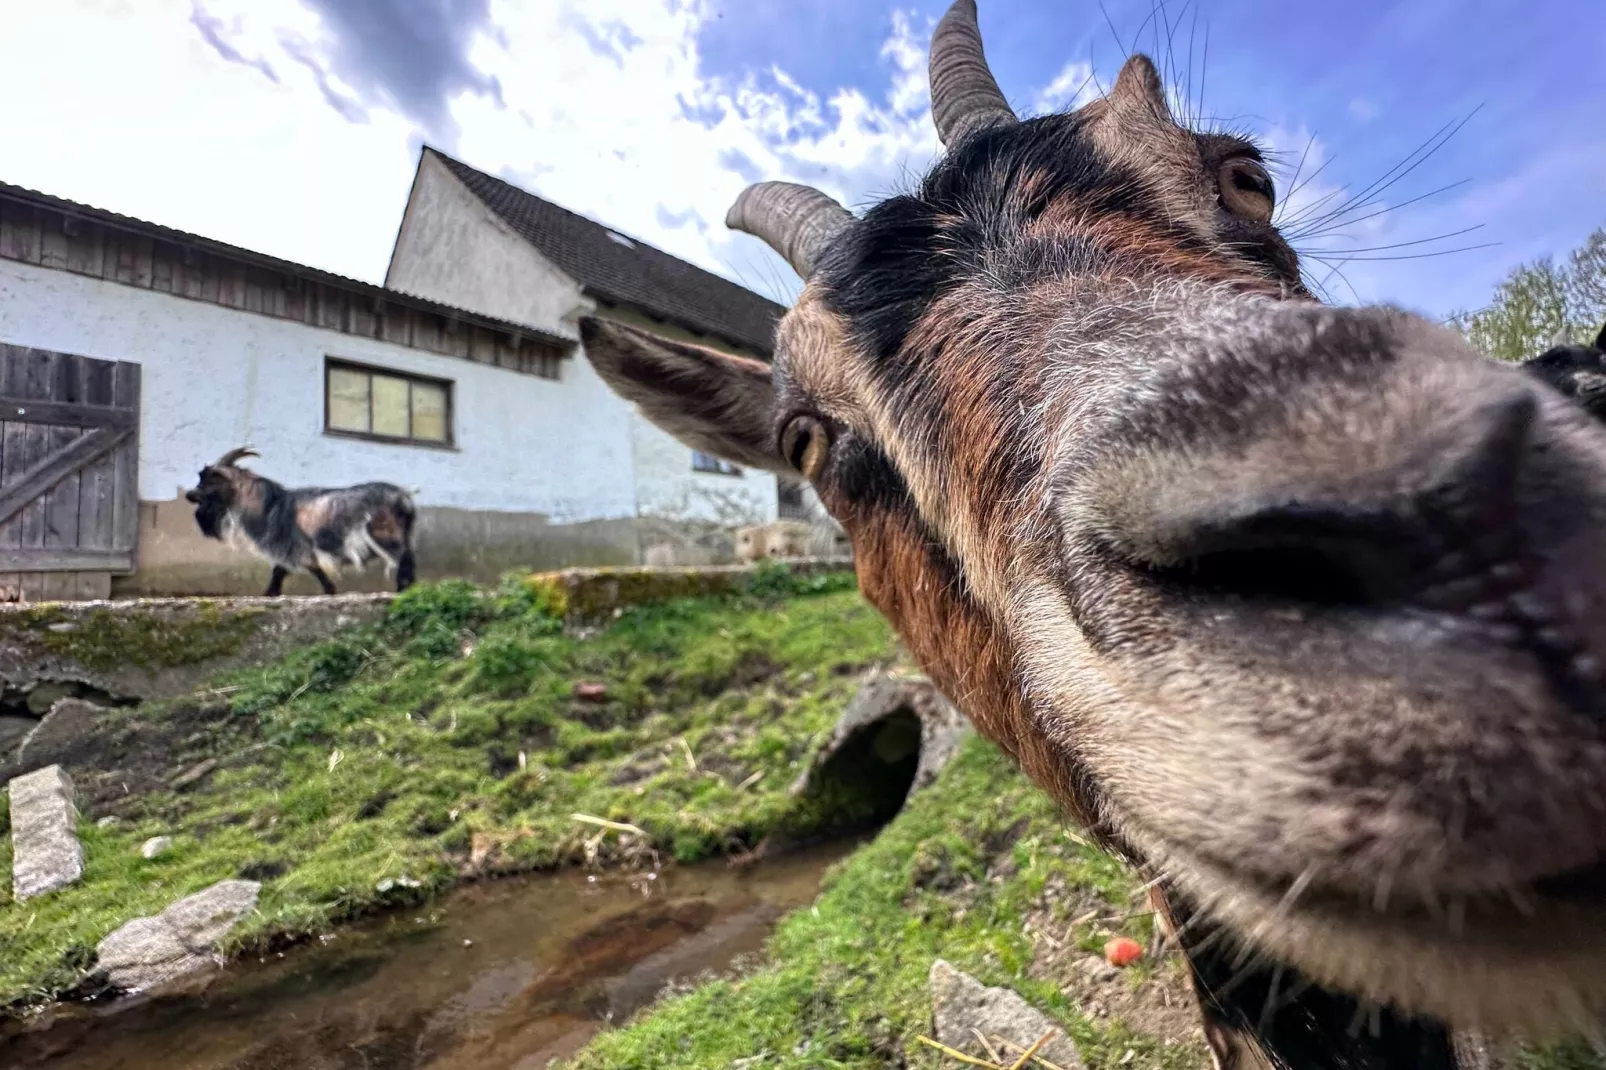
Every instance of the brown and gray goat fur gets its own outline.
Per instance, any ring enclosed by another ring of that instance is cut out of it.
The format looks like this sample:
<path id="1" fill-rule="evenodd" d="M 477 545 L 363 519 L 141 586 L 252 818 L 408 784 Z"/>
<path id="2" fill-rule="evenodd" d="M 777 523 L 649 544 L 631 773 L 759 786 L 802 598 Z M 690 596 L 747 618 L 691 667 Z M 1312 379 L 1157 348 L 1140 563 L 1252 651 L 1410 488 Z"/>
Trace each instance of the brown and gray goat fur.
<path id="1" fill-rule="evenodd" d="M 1577 402 L 1598 419 L 1606 420 L 1606 326 L 1604 326 L 1590 345 L 1558 345 L 1535 357 L 1521 363 L 1521 367 Z"/>
<path id="2" fill-rule="evenodd" d="M 773 367 L 595 319 L 581 323 L 587 354 L 605 380 L 662 427 L 698 449 L 805 478 L 851 538 L 861 586 L 939 687 L 1075 819 L 1146 875 L 1163 925 L 1188 962 L 1218 1066 L 1452 1068 L 1456 1033 L 1555 1032 L 1594 1025 L 1606 1011 L 1606 538 L 1606 427 L 1529 374 L 1478 355 L 1450 330 L 1393 308 L 1328 308 L 1306 292 L 1297 256 L 1273 223 L 1276 191 L 1253 143 L 1177 122 L 1153 62 L 1133 55 L 1104 97 L 1071 113 L 1018 121 L 984 63 L 973 0 L 956 0 L 932 38 L 933 115 L 948 152 L 917 187 L 854 216 L 819 191 L 767 182 L 743 192 L 727 222 L 764 238 L 807 280 L 779 329 Z"/>
<path id="3" fill-rule="evenodd" d="M 416 579 L 413 531 L 417 512 L 409 492 L 390 483 L 374 482 L 339 488 L 289 488 L 240 466 L 242 459 L 259 456 L 247 447 L 229 451 L 219 461 L 201 469 L 198 484 L 185 495 L 196 507 L 195 519 L 203 535 L 247 549 L 270 561 L 273 569 L 265 595 L 278 596 L 289 573 L 304 569 L 317 580 L 325 594 L 337 593 L 331 577 L 345 565 L 360 568 L 379 558 L 395 576 L 397 591 L 406 590 Z"/>

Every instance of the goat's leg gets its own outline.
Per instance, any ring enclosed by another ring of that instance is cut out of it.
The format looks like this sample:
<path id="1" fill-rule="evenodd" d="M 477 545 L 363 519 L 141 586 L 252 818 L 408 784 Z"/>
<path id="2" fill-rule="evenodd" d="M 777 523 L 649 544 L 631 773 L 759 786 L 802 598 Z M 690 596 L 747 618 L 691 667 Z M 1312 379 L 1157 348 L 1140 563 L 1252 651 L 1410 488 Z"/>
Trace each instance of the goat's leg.
<path id="1" fill-rule="evenodd" d="M 281 565 L 274 565 L 272 571 L 269 584 L 265 592 L 266 597 L 277 597 L 282 595 L 282 586 L 289 572 Z"/>
<path id="2" fill-rule="evenodd" d="M 395 562 L 396 572 L 396 590 L 400 592 L 406 590 L 416 582 L 416 560 L 411 546 L 399 541 L 393 543 L 379 540 L 378 544 L 391 561 Z"/>
<path id="3" fill-rule="evenodd" d="M 398 559 L 397 580 L 397 588 L 398 592 L 404 591 L 414 584 L 416 577 L 416 566 L 414 554 L 411 547 L 403 550 Z"/>
<path id="4" fill-rule="evenodd" d="M 319 583 L 325 595 L 332 595 L 337 593 L 336 589 L 329 577 L 317 564 L 307 565 L 307 570 Z"/>

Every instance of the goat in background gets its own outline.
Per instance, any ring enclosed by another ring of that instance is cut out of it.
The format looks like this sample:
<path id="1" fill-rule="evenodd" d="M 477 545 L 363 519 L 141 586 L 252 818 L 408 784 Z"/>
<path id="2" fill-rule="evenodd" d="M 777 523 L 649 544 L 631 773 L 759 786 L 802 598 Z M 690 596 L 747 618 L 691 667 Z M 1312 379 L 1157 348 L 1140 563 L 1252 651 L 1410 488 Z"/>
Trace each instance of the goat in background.
<path id="1" fill-rule="evenodd" d="M 361 569 L 377 557 L 385 561 L 387 573 L 395 572 L 397 592 L 405 590 L 415 582 L 413 532 L 416 510 L 409 492 L 390 483 L 373 482 L 342 488 L 289 488 L 240 466 L 243 459 L 260 455 L 244 446 L 228 452 L 215 463 L 201 469 L 198 484 L 185 495 L 196 507 L 195 518 L 203 535 L 255 553 L 274 565 L 266 596 L 281 596 L 284 580 L 291 571 L 306 569 L 319 583 L 325 594 L 337 593 L 331 578 L 344 563 Z"/>

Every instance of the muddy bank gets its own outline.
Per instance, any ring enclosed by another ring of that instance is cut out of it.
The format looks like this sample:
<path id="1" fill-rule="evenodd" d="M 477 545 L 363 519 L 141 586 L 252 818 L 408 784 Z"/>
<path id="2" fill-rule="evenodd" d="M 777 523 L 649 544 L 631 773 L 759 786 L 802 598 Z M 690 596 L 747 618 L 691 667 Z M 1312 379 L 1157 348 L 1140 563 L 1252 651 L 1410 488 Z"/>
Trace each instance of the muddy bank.
<path id="1" fill-rule="evenodd" d="M 739 868 L 721 861 L 601 875 L 574 871 L 470 885 L 431 904 L 348 929 L 315 944 L 243 963 L 178 992 L 103 1006 L 61 1007 L 0 1034 L 0 1064 L 18 1070 L 292 1070 L 422 1070 L 427 1067 L 534 1068 L 573 1054 L 593 1035 L 653 1001 L 668 984 L 684 985 L 709 971 L 729 971 L 757 952 L 779 916 L 812 900 L 825 869 L 857 842 L 839 841 Z"/>

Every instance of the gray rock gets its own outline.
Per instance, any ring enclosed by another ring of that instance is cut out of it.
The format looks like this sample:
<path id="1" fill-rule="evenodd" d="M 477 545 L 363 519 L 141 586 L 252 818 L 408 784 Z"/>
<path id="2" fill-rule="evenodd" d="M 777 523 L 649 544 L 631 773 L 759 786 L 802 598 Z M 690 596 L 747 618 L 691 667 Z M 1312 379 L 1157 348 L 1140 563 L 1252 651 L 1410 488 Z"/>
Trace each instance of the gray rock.
<path id="1" fill-rule="evenodd" d="M 72 781 L 59 766 L 53 765 L 12 779 L 9 783 L 10 810 L 13 844 L 13 896 L 18 902 L 62 888 L 77 881 L 83 873 L 83 851 L 76 834 L 77 812 Z"/>
<path id="2" fill-rule="evenodd" d="M 169 786 L 176 791 L 181 791 L 193 785 L 211 773 L 218 765 L 218 760 L 209 758 L 190 767 L 172 779 Z"/>
<path id="3" fill-rule="evenodd" d="M 9 714 L 0 715 L 0 765 L 7 763 L 23 741 L 39 724 L 39 720 L 31 717 Z"/>
<path id="4" fill-rule="evenodd" d="M 23 741 L 18 752 L 18 763 L 24 765 L 56 761 L 68 756 L 73 746 L 92 734 L 97 721 L 108 714 L 107 708 L 74 697 L 63 697 L 54 701 L 43 718 Z"/>
<path id="5" fill-rule="evenodd" d="M 1078 962 L 1077 966 L 1093 983 L 1104 983 L 1115 979 L 1119 974 L 1119 969 L 1100 957 L 1089 955 Z"/>
<path id="6" fill-rule="evenodd" d="M 924 677 L 877 673 L 864 683 L 843 712 L 826 743 L 788 790 L 794 796 L 805 794 L 816 774 L 851 740 L 881 722 L 888 722 L 870 743 L 875 753 L 886 761 L 896 761 L 909 747 L 918 746 L 920 754 L 910 794 L 930 784 L 956 752 L 971 728 L 967 719 Z M 895 730 L 900 712 L 915 715 L 920 726 L 918 739 Z"/>
<path id="7" fill-rule="evenodd" d="M 982 1059 L 988 1056 L 975 1035 L 978 1030 L 1010 1063 L 1050 1030 L 1055 1033 L 1038 1051 L 1038 1055 L 1066 1070 L 1081 1070 L 1084 1066 L 1073 1040 L 1058 1026 L 1011 989 L 986 987 L 940 958 L 934 962 L 928 977 L 933 999 L 933 1026 L 936 1040 L 949 1047 Z M 1000 1040 L 1018 1046 L 1008 1049 Z"/>
<path id="8" fill-rule="evenodd" d="M 141 856 L 148 860 L 155 859 L 165 852 L 172 846 L 173 840 L 171 836 L 157 836 L 149 839 L 143 843 L 140 849 Z"/>
<path id="9" fill-rule="evenodd" d="M 114 815 L 106 815 L 96 820 L 95 824 L 97 828 L 106 829 L 114 828 L 121 824 L 121 819 Z"/>
<path id="10" fill-rule="evenodd" d="M 56 702 L 73 694 L 72 685 L 56 681 L 45 680 L 38 683 L 28 691 L 26 699 L 27 708 L 35 715 L 42 717 L 52 709 Z"/>
<path id="11" fill-rule="evenodd" d="M 97 948 L 98 968 L 117 989 L 140 992 L 221 963 L 214 946 L 241 918 L 255 908 L 260 889 L 258 882 L 226 879 L 202 891 L 176 901 L 159 914 L 130 921 L 106 937 Z"/>

